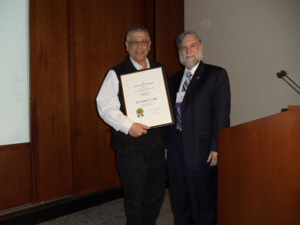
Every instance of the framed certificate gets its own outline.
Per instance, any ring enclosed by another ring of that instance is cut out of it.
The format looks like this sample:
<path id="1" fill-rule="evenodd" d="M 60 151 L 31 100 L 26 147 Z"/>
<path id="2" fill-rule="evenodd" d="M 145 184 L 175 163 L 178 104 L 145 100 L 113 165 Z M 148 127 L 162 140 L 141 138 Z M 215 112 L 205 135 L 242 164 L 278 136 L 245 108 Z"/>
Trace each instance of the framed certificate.
<path id="1" fill-rule="evenodd" d="M 139 71 L 132 73 L 121 75 L 121 83 L 123 90 L 125 105 L 127 116 L 129 118 L 134 122 L 143 124 L 149 126 L 153 128 L 174 124 L 173 112 L 171 107 L 168 89 L 164 67 L 158 67 Z"/>

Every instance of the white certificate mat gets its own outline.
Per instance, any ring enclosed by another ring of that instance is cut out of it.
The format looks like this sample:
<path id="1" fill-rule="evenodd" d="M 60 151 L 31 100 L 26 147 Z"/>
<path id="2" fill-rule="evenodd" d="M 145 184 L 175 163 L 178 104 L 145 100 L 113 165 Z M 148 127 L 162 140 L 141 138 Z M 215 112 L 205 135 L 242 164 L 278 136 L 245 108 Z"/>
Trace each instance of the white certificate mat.
<path id="1" fill-rule="evenodd" d="M 159 68 L 148 69 L 139 71 L 132 73 L 121 75 L 121 81 L 125 103 L 127 117 L 131 119 L 132 121 L 146 125 L 152 128 L 162 126 L 174 124 L 173 115 L 170 105 L 168 90 L 166 79 L 163 67 L 157 67 Z"/>

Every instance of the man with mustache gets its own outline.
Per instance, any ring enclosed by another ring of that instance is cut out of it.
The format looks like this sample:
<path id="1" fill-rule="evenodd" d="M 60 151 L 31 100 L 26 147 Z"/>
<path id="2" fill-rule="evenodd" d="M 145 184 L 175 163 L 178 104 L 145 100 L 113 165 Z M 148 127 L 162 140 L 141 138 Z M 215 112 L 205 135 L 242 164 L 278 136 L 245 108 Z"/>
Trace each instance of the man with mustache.
<path id="1" fill-rule="evenodd" d="M 116 151 L 117 165 L 118 171 L 121 178 L 124 192 L 125 208 L 127 219 L 126 225 L 155 225 L 163 202 L 165 190 L 165 149 L 167 142 L 167 127 L 163 127 L 150 130 L 148 126 L 131 121 L 126 115 L 125 105 L 121 82 L 120 81 L 120 75 L 138 71 L 148 68 L 159 67 L 163 65 L 147 58 L 151 43 L 148 31 L 142 26 L 133 26 L 127 33 L 125 44 L 129 54 L 126 58 L 125 61 L 114 67 L 109 71 L 101 87 L 96 100 L 98 111 L 101 117 L 107 124 L 111 126 L 111 147 Z"/>
<path id="2" fill-rule="evenodd" d="M 225 128 L 230 126 L 230 92 L 229 79 L 225 69 L 215 66 L 206 64 L 202 62 L 202 55 L 203 47 L 200 39 L 194 31 L 186 31 L 178 36 L 176 40 L 176 44 L 178 48 L 180 61 L 185 67 L 185 69 L 177 73 L 169 79 L 170 98 L 174 108 L 174 116 L 177 120 L 176 125 L 171 126 L 170 130 L 168 143 L 167 162 L 169 173 L 172 206 L 174 214 L 175 225 L 216 225 L 217 209 L 217 182 L 218 130 Z"/>

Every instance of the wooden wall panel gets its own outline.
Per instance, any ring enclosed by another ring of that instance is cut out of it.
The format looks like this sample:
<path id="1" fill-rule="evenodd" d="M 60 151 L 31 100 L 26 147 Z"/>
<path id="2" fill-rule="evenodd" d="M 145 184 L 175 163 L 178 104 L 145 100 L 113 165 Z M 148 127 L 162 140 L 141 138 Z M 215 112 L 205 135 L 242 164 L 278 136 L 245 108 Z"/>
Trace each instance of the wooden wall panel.
<path id="1" fill-rule="evenodd" d="M 120 185 L 120 181 L 117 173 L 116 166 L 115 153 L 110 147 L 110 129 L 99 117 L 96 108 L 95 100 L 105 76 L 109 69 L 123 61 L 127 54 L 125 46 L 125 39 L 127 30 L 134 25 L 140 24 L 145 26 L 146 20 L 145 12 L 146 6 L 145 1 L 138 0 L 124 1 L 102 1 L 70 0 L 70 24 L 71 58 L 72 94 L 72 117 L 74 141 L 74 182 L 76 195 L 81 195 L 109 188 Z"/>
<path id="2" fill-rule="evenodd" d="M 36 203 L 45 202 L 67 197 L 74 194 L 78 196 L 115 187 L 121 184 L 118 176 L 114 151 L 110 147 L 110 128 L 99 117 L 96 109 L 95 98 L 107 72 L 113 66 L 123 61 L 127 54 L 125 46 L 125 38 L 127 30 L 134 25 L 144 25 L 149 31 L 152 42 L 156 40 L 156 50 L 151 45 L 150 58 L 156 53 L 156 60 L 166 64 L 169 76 L 178 71 L 177 64 L 177 51 L 174 46 L 175 37 L 183 30 L 183 0 L 166 1 L 144 0 L 103 1 L 99 0 L 30 0 L 30 43 L 31 129 L 31 144 L 0 146 L 0 211 L 30 203 L 33 208 Z M 156 15 L 156 25 L 153 23 Z"/>
<path id="3" fill-rule="evenodd" d="M 155 16 L 156 38 L 156 61 L 163 63 L 166 67 L 167 72 L 169 77 L 173 75 L 183 69 L 183 67 L 179 61 L 178 52 L 177 48 L 175 44 L 175 40 L 178 35 L 184 31 L 184 0 L 163 0 L 165 1 L 155 0 Z"/>
<path id="4" fill-rule="evenodd" d="M 145 26 L 149 33 L 152 43 L 150 47 L 150 50 L 148 54 L 148 57 L 153 60 L 155 59 L 154 54 L 155 52 L 153 43 L 155 31 L 154 18 L 154 4 L 155 0 L 145 0 L 146 7 L 145 8 Z"/>
<path id="5" fill-rule="evenodd" d="M 72 158 L 71 143 L 70 83 L 69 60 L 68 0 L 30 0 L 30 44 L 31 90 L 31 138 L 33 154 L 34 202 L 42 202 L 74 194 L 73 193 Z"/>
<path id="6" fill-rule="evenodd" d="M 0 211 L 3 210 L 16 207 L 27 204 L 30 204 L 32 201 L 32 196 L 31 187 L 32 189 L 31 180 L 31 165 L 30 144 L 28 143 L 26 144 L 18 144 L 12 145 L 0 146 L 0 185 L 1 189 L 0 194 Z"/>

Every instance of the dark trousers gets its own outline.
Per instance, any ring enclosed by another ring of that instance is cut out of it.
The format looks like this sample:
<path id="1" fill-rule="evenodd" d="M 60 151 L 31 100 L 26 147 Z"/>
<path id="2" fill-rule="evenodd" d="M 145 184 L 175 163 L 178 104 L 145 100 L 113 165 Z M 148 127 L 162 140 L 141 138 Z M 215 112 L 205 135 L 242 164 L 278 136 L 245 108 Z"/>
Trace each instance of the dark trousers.
<path id="1" fill-rule="evenodd" d="M 217 209 L 217 166 L 210 167 L 208 162 L 205 169 L 201 170 L 190 170 L 187 166 L 184 159 L 181 135 L 178 135 L 178 138 L 174 141 L 178 142 L 176 145 L 178 149 L 168 149 L 168 154 L 176 154 L 174 158 L 176 160 L 168 167 L 172 205 L 174 216 L 175 225 L 216 225 Z"/>
<path id="2" fill-rule="evenodd" d="M 164 199 L 166 177 L 165 172 L 165 164 L 164 149 L 153 151 L 142 151 L 127 153 L 123 153 L 117 152 L 117 164 L 119 173 L 121 178 L 124 191 L 125 208 L 127 219 L 127 225 L 155 225 Z"/>

